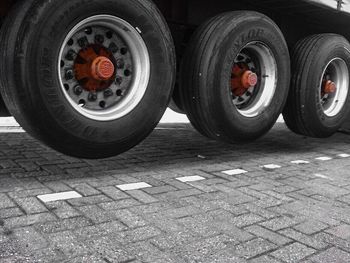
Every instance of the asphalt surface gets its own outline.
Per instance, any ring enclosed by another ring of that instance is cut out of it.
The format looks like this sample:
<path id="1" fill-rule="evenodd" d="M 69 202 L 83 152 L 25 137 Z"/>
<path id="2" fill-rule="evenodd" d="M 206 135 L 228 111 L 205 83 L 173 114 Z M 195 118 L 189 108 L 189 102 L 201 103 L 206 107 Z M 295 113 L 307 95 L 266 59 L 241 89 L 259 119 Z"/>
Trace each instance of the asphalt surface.
<path id="1" fill-rule="evenodd" d="M 350 136 L 340 133 L 328 139 L 311 139 L 293 134 L 282 124 L 278 124 L 267 136 L 252 144 L 230 145 L 206 139 L 193 130 L 189 124 L 161 124 L 145 142 L 125 154 L 105 160 L 85 160 L 68 157 L 47 148 L 24 133 L 0 133 L 0 262 L 127 262 L 174 263 L 193 262 L 213 263 L 246 262 L 350 262 Z"/>

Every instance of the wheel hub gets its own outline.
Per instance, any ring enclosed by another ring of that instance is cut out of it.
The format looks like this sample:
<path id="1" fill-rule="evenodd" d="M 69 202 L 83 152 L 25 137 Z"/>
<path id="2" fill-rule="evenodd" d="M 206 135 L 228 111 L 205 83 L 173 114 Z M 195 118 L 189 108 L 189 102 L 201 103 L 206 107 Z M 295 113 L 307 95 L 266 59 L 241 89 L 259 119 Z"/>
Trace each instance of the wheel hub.
<path id="1" fill-rule="evenodd" d="M 330 80 L 326 80 L 328 81 L 324 81 L 323 88 L 323 93 L 326 94 L 331 94 L 336 92 L 337 88 L 335 82 L 334 82 Z"/>
<path id="2" fill-rule="evenodd" d="M 245 94 L 250 88 L 256 86 L 258 82 L 258 78 L 257 74 L 248 69 L 248 65 L 241 66 L 241 67 L 236 64 L 233 67 L 232 72 L 231 85 L 232 91 L 235 96 L 241 96 Z"/>
<path id="3" fill-rule="evenodd" d="M 84 89 L 88 91 L 102 91 L 108 88 L 112 84 L 115 77 L 115 67 L 113 61 L 115 61 L 113 55 L 105 47 L 95 44 L 94 44 L 80 50 L 75 60 L 74 65 L 75 78 Z"/>

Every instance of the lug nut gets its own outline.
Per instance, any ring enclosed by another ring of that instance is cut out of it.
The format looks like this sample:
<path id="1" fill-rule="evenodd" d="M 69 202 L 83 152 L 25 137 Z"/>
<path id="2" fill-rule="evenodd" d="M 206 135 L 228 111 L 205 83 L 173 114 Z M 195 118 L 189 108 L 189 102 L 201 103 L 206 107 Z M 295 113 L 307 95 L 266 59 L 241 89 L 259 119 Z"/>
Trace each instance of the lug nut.
<path id="1" fill-rule="evenodd" d="M 119 50 L 117 45 L 113 42 L 111 44 L 110 42 L 109 49 L 109 50 L 113 53 L 119 52 L 117 51 Z"/>
<path id="2" fill-rule="evenodd" d="M 104 92 L 104 96 L 107 97 L 113 96 L 113 91 L 110 89 L 106 89 Z"/>
<path id="3" fill-rule="evenodd" d="M 72 61 L 76 58 L 75 57 L 76 54 L 74 50 L 69 50 L 65 58 L 68 60 Z"/>
<path id="4" fill-rule="evenodd" d="M 122 55 L 125 55 L 128 51 L 126 47 L 121 48 L 121 51 L 120 51 Z"/>
<path id="5" fill-rule="evenodd" d="M 125 64 L 124 60 L 122 59 L 118 59 L 116 62 L 116 66 L 119 70 L 120 69 L 124 68 Z"/>
<path id="6" fill-rule="evenodd" d="M 76 85 L 73 90 L 76 95 L 81 95 L 83 91 L 83 89 L 80 85 Z"/>
<path id="7" fill-rule="evenodd" d="M 78 40 L 78 45 L 82 48 L 86 47 L 86 45 L 87 47 L 89 43 L 87 37 L 83 37 L 79 39 Z"/>
<path id="8" fill-rule="evenodd" d="M 89 35 L 92 34 L 92 28 L 91 27 L 87 27 L 84 31 L 85 33 Z"/>
<path id="9" fill-rule="evenodd" d="M 118 76 L 117 76 L 115 80 L 116 84 L 121 85 L 123 81 L 122 77 Z"/>
<path id="10" fill-rule="evenodd" d="M 97 94 L 93 92 L 91 92 L 90 94 L 89 92 L 88 99 L 90 101 L 96 101 L 97 99 Z"/>
<path id="11" fill-rule="evenodd" d="M 104 37 L 101 35 L 96 35 L 95 38 L 95 42 L 99 44 L 102 44 L 104 41 Z"/>
<path id="12" fill-rule="evenodd" d="M 70 80 L 73 79 L 74 75 L 74 73 L 72 69 L 67 69 L 69 70 L 66 70 L 65 74 L 65 78 L 66 80 Z"/>

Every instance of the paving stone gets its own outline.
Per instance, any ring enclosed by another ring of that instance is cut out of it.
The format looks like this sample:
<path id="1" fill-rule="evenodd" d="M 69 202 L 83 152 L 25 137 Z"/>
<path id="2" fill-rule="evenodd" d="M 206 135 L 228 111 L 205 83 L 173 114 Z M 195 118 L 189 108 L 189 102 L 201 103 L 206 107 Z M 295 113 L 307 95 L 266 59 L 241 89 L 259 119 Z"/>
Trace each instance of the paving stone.
<path id="1" fill-rule="evenodd" d="M 286 228 L 296 225 L 298 222 L 288 217 L 278 217 L 280 218 L 275 218 L 265 222 L 259 224 L 274 231 L 280 230 Z"/>
<path id="2" fill-rule="evenodd" d="M 66 232 L 61 232 L 55 233 L 48 235 L 48 238 L 55 248 L 61 250 L 66 257 L 69 258 L 74 258 L 78 256 L 88 254 L 89 252 L 89 248 L 84 244 L 78 241 L 76 237 L 69 231 L 64 231 Z"/>
<path id="3" fill-rule="evenodd" d="M 236 254 L 240 256 L 241 257 L 248 259 L 266 253 L 271 250 L 272 250 L 278 247 L 274 244 L 266 240 L 259 238 L 257 238 L 236 246 L 234 250 Z"/>
<path id="4" fill-rule="evenodd" d="M 325 248 L 329 245 L 327 243 L 320 240 L 316 239 L 312 236 L 309 236 L 302 233 L 298 232 L 293 229 L 283 229 L 285 230 L 281 230 L 279 233 L 284 235 L 299 242 L 315 249 L 320 250 Z"/>
<path id="5" fill-rule="evenodd" d="M 98 204 L 112 201 L 110 198 L 104 195 L 95 195 L 97 196 L 92 196 L 80 198 L 68 200 L 68 204 L 69 203 L 73 206 L 80 206 Z"/>
<path id="6" fill-rule="evenodd" d="M 12 217 L 16 217 L 20 216 L 24 214 L 19 208 L 15 207 L 14 208 L 0 209 L 0 219 L 4 219 Z"/>
<path id="7" fill-rule="evenodd" d="M 316 252 L 315 250 L 308 247 L 299 243 L 294 243 L 279 249 L 271 253 L 272 256 L 276 257 L 276 258 L 288 263 L 295 262 L 299 262 L 303 259 L 311 255 Z"/>
<path id="8" fill-rule="evenodd" d="M 26 198 L 16 199 L 17 204 L 27 213 L 25 214 L 34 214 L 46 212 L 48 211 L 47 209 L 37 198 L 33 197 L 28 197 Z"/>
<path id="9" fill-rule="evenodd" d="M 99 195 L 100 193 L 100 192 L 86 183 L 81 183 L 79 184 L 71 184 L 70 186 L 73 188 L 82 195 L 86 197 L 87 196 Z"/>
<path id="10" fill-rule="evenodd" d="M 343 239 L 345 239 L 350 240 L 350 225 L 343 224 L 343 225 L 338 226 L 325 230 L 325 232 L 332 234 Z"/>
<path id="11" fill-rule="evenodd" d="M 97 189 L 107 196 L 113 199 L 114 200 L 118 200 L 125 199 L 129 198 L 129 196 L 115 187 L 113 186 L 104 186 L 106 187 L 101 187 Z"/>
<path id="12" fill-rule="evenodd" d="M 93 223 L 87 219 L 83 217 L 76 217 L 72 218 L 64 219 L 60 221 L 51 221 L 43 223 L 39 223 L 34 227 L 37 229 L 41 232 L 44 233 L 55 233 L 64 231 L 69 230 L 73 230 L 75 229 L 84 227 L 89 226 Z"/>
<path id="13" fill-rule="evenodd" d="M 70 205 L 65 201 L 57 201 L 55 202 L 50 202 L 46 204 L 46 207 L 59 218 L 61 219 L 65 219 L 75 217 L 82 215 L 81 214 L 78 210 Z"/>
<path id="14" fill-rule="evenodd" d="M 27 227 L 23 228 L 14 230 L 13 234 L 13 238 L 15 238 L 21 248 L 21 250 L 26 252 L 27 254 L 33 252 L 33 251 L 46 248 L 48 244 L 47 240 L 32 227 Z"/>
<path id="15" fill-rule="evenodd" d="M 298 230 L 298 231 L 308 235 L 313 234 L 317 232 L 321 231 L 329 227 L 325 224 L 321 222 L 313 220 L 308 220 L 304 222 L 295 226 L 294 225 L 294 229 Z"/>
<path id="16" fill-rule="evenodd" d="M 282 262 L 278 260 L 266 255 L 262 256 L 261 256 L 253 259 L 248 262 L 250 263 L 280 263 Z"/>
<path id="17" fill-rule="evenodd" d="M 350 254 L 339 249 L 334 247 L 321 252 L 317 255 L 313 256 L 309 259 L 309 262 L 316 263 L 328 263 L 332 262 L 341 263 L 346 263 L 350 262 Z"/>
<path id="18" fill-rule="evenodd" d="M 10 199 L 7 195 L 3 194 L 0 194 L 0 209 L 8 208 L 13 207 L 17 206 L 10 200 Z"/>
<path id="19" fill-rule="evenodd" d="M 253 225 L 255 226 L 251 226 L 244 229 L 245 230 L 255 235 L 255 236 L 263 238 L 279 246 L 285 245 L 286 244 L 292 242 L 292 240 L 283 236 L 279 234 L 269 230 L 257 225 Z"/>
<path id="20" fill-rule="evenodd" d="M 139 227 L 147 225 L 147 223 L 143 218 L 132 212 L 126 209 L 121 209 L 123 210 L 119 210 L 111 211 L 111 214 L 113 214 L 113 216 L 119 220 L 127 226 L 131 228 Z"/>
<path id="21" fill-rule="evenodd" d="M 52 221 L 56 220 L 56 217 L 49 213 L 43 213 L 39 214 L 27 215 L 17 217 L 9 218 L 4 220 L 5 224 L 6 227 L 11 228 L 16 228 L 26 226 L 28 226 L 40 223 Z"/>
<path id="22" fill-rule="evenodd" d="M 140 190 L 130 190 L 132 191 L 128 191 L 128 194 L 139 201 L 143 203 L 151 203 L 158 202 L 158 200 L 150 195 Z"/>
<path id="23" fill-rule="evenodd" d="M 130 199 L 125 199 L 117 201 L 103 203 L 99 204 L 99 206 L 106 210 L 115 210 L 132 207 L 141 204 L 140 202 L 134 199 L 132 199 L 128 198 Z"/>

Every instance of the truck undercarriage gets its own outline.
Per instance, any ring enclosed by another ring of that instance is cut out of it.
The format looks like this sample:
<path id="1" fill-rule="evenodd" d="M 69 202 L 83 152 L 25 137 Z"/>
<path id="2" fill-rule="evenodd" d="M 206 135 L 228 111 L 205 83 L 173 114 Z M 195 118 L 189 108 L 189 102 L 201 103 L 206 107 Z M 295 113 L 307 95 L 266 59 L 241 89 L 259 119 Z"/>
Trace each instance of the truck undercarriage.
<path id="1" fill-rule="evenodd" d="M 96 1 L 74 0 L 69 2 L 40 0 L 34 1 L 7 0 L 0 3 L 0 14 L 2 25 L 0 43 L 2 62 L 0 66 L 1 92 L 4 101 L 0 101 L 0 116 L 13 115 L 29 133 L 59 151 L 76 156 L 91 158 L 107 157 L 126 151 L 140 142 L 153 130 L 171 99 L 170 106 L 177 111 L 187 114 L 192 124 L 200 133 L 209 138 L 234 143 L 257 139 L 268 131 L 282 112 L 289 128 L 299 134 L 316 137 L 328 137 L 338 130 L 345 122 L 350 113 L 350 43 L 350 32 L 346 29 L 350 18 L 348 1 L 252 0 L 241 1 L 223 0 L 218 1 L 202 0 L 110 0 Z"/>

